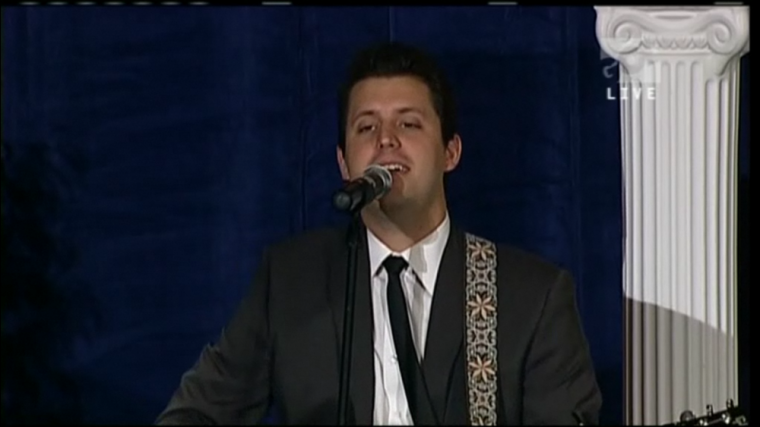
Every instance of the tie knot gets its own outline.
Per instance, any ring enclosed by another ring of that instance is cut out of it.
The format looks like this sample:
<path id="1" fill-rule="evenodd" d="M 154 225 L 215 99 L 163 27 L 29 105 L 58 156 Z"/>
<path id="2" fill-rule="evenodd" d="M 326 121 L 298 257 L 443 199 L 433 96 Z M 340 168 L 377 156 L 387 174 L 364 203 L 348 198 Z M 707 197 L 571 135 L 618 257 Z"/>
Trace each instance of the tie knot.
<path id="1" fill-rule="evenodd" d="M 390 276 L 398 276 L 408 265 L 405 259 L 401 257 L 397 256 L 390 255 L 384 260 L 383 265 Z"/>

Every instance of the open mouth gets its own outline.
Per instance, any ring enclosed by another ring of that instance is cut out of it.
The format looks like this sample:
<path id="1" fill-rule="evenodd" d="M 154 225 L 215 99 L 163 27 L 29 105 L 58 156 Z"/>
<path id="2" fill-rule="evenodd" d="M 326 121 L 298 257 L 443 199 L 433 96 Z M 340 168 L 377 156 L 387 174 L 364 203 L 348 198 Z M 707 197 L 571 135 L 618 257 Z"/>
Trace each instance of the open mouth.
<path id="1" fill-rule="evenodd" d="M 399 163 L 385 163 L 387 164 L 382 164 L 382 166 L 389 170 L 392 173 L 404 173 L 408 172 L 409 168 Z"/>

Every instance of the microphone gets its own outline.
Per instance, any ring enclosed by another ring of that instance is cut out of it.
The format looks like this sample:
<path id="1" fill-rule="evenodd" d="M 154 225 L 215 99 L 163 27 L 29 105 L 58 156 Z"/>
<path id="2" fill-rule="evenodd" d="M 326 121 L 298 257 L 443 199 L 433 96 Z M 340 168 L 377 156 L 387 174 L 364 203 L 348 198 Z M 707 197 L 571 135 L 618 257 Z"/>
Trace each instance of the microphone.
<path id="1" fill-rule="evenodd" d="M 362 176 L 345 184 L 343 188 L 336 192 L 333 198 L 334 206 L 339 210 L 353 213 L 358 211 L 368 204 L 385 195 L 392 188 L 392 176 L 388 169 L 377 164 L 373 164 L 367 168 Z"/>

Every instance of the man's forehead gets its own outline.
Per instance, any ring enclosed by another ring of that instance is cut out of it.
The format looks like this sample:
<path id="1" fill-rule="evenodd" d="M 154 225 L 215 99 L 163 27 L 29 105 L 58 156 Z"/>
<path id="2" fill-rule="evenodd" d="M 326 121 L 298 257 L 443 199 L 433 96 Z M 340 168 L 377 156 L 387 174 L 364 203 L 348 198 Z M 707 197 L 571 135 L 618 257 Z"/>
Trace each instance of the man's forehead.
<path id="1" fill-rule="evenodd" d="M 351 89 L 349 97 L 376 96 L 381 96 L 383 95 L 390 96 L 425 97 L 430 95 L 430 88 L 422 79 L 411 76 L 392 76 L 388 77 L 371 77 L 365 78 L 355 83 Z"/>
<path id="2" fill-rule="evenodd" d="M 423 107 L 407 105 L 409 106 L 402 106 L 383 108 L 374 108 L 370 107 L 358 108 L 352 113 L 356 117 L 368 115 L 381 115 L 385 113 L 401 114 L 414 113 L 422 115 L 427 115 L 430 111 L 430 109 L 424 106 Z"/>

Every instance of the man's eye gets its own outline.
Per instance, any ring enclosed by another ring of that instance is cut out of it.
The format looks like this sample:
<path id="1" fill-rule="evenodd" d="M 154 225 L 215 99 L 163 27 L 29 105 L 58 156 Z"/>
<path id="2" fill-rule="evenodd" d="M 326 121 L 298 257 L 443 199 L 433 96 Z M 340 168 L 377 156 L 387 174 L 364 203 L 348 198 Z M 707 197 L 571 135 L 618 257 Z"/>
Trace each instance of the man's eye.
<path id="1" fill-rule="evenodd" d="M 411 122 L 402 122 L 401 125 L 406 128 L 420 128 L 421 126 L 419 124 Z"/>
<path id="2" fill-rule="evenodd" d="M 358 132 L 361 133 L 363 133 L 372 130 L 374 126 L 372 125 L 363 125 L 358 127 Z"/>

